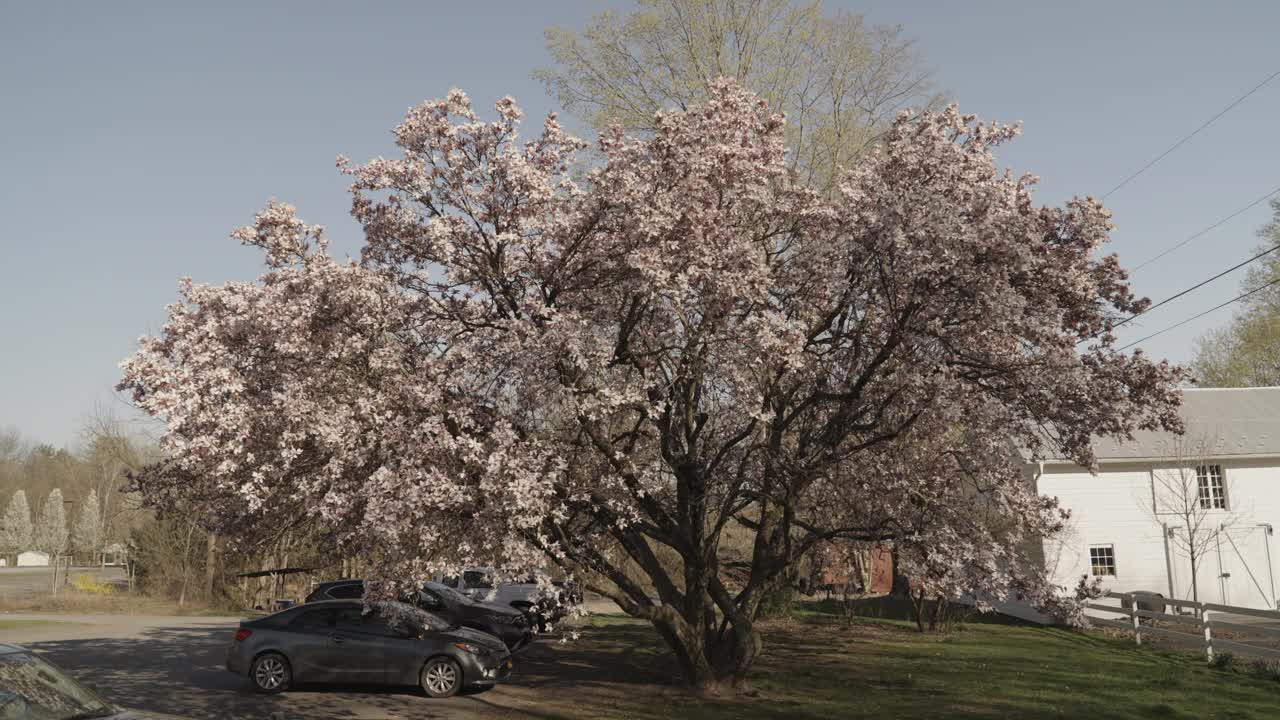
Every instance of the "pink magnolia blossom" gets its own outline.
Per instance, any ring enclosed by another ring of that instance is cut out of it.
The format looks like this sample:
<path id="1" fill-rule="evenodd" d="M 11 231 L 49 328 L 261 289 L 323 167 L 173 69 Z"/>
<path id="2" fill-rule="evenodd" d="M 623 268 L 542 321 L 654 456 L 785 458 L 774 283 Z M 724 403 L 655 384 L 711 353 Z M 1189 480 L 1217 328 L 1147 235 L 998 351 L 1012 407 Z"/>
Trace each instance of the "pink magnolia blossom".
<path id="1" fill-rule="evenodd" d="M 1114 257 L 1094 258 L 1111 228 L 1107 211 L 1093 199 L 1076 199 L 1057 209 L 1033 204 L 1033 179 L 997 170 L 990 149 L 1015 137 L 1016 128 L 982 124 L 954 109 L 901 117 L 875 152 L 845 178 L 834 200 L 794 182 L 786 168 L 781 117 L 732 81 L 716 81 L 704 106 L 661 115 L 651 138 L 610 131 L 598 138 L 600 161 L 585 171 L 577 154 L 586 146 L 549 117 L 531 139 L 518 136 L 521 113 L 509 98 L 496 103 L 497 120 L 481 121 L 462 92 L 411 109 L 394 133 L 400 156 L 342 168 L 352 179 L 352 214 L 364 229 L 364 250 L 356 263 L 330 257 L 320 229 L 302 224 L 290 206 L 273 202 L 233 237 L 262 249 L 268 269 L 257 283 L 185 284 L 163 330 L 124 362 L 121 385 L 143 410 L 165 421 L 168 459 L 136 480 L 157 507 L 179 500 L 208 508 L 209 525 L 238 538 L 303 523 L 330 539 L 339 553 L 364 557 L 388 589 L 445 568 L 480 562 L 517 574 L 553 561 L 660 629 L 693 684 L 739 683 L 762 647 L 754 624 L 764 596 L 786 583 L 800 558 L 816 544 L 832 538 L 896 542 L 906 562 L 943 593 L 1050 594 L 1019 549 L 1024 539 L 1054 531 L 1063 514 L 1025 482 L 1012 448 L 1062 452 L 1088 466 L 1093 435 L 1126 436 L 1138 428 L 1177 428 L 1177 367 L 1115 350 L 1110 326 L 1141 307 Z M 754 537 L 745 576 L 723 573 L 720 543 L 730 523 Z"/>

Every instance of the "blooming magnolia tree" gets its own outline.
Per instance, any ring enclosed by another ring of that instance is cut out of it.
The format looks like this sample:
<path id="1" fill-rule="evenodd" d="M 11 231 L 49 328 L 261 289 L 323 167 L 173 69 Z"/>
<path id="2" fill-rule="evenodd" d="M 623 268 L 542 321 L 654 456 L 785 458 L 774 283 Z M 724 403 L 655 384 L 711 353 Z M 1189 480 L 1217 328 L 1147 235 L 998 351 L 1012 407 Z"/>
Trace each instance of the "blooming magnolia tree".
<path id="1" fill-rule="evenodd" d="M 657 629 L 673 650 L 688 681 L 705 690 L 741 682 L 763 646 L 755 623 L 763 597 L 789 580 L 799 559 L 823 539 L 897 541 L 922 562 L 946 564 L 945 589 L 1031 592 L 1037 578 L 1016 549 L 1021 538 L 1054 530 L 1062 514 L 1024 482 L 1010 447 L 1052 448 L 1089 465 L 1091 435 L 1125 436 L 1137 428 L 1177 429 L 1177 368 L 1114 350 L 1110 329 L 1120 316 L 1141 310 L 1115 257 L 1093 258 L 1109 232 L 1108 212 L 1091 198 L 1043 209 L 1032 204 L 1032 179 L 996 171 L 990 150 L 1017 132 L 955 111 L 901 117 L 875 153 L 847 178 L 834 201 L 793 182 L 786 169 L 782 118 L 732 82 L 718 81 L 704 106 L 661 116 L 651 137 L 603 133 L 598 166 L 578 173 L 574 155 L 585 146 L 550 117 L 532 140 L 516 136 L 521 113 L 510 98 L 498 102 L 496 121 L 480 121 L 463 92 L 413 108 L 394 133 L 401 157 L 341 168 L 352 177 L 353 213 L 366 239 L 359 261 L 331 258 L 322 232 L 274 201 L 234 237 L 262 250 L 268 268 L 258 283 L 185 284 L 163 330 L 124 363 L 121 385 L 147 413 L 165 419 L 167 460 L 135 479 L 154 504 L 197 503 L 220 534 L 238 538 L 305 524 L 365 561 L 387 588 L 460 564 L 483 561 L 514 572 L 555 562 Z M 732 523 L 752 536 L 746 573 L 722 573 L 720 539 Z"/>

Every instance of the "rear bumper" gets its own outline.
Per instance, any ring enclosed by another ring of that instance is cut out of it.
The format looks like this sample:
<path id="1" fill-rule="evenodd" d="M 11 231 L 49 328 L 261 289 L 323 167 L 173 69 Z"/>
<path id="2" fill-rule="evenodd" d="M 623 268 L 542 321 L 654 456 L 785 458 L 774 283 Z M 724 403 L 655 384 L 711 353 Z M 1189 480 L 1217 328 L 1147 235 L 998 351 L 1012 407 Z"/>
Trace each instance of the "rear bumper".
<path id="1" fill-rule="evenodd" d="M 242 660 L 238 651 L 238 644 L 234 644 L 228 648 L 225 661 L 225 668 L 230 672 L 240 675 L 247 675 L 248 669 L 247 664 Z"/>

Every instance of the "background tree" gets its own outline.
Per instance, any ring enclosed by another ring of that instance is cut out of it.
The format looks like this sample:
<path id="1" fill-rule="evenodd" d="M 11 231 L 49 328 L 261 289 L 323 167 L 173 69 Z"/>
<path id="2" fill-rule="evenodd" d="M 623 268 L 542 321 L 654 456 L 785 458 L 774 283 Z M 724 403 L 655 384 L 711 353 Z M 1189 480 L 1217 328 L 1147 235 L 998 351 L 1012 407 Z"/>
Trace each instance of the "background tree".
<path id="1" fill-rule="evenodd" d="M 35 445 L 25 454 L 21 478 L 21 487 L 26 490 L 31 497 L 46 497 L 52 490 L 64 488 L 69 489 L 80 487 L 78 459 L 71 450 L 41 443 Z"/>
<path id="2" fill-rule="evenodd" d="M 127 492 L 128 474 L 139 470 L 159 458 L 159 449 L 152 440 L 129 433 L 125 424 L 109 412 L 99 407 L 81 430 L 83 449 L 81 453 L 81 479 L 86 491 L 94 491 L 100 500 L 100 519 L 102 544 L 121 543 L 128 537 L 130 530 L 145 514 L 141 506 L 140 498 Z"/>
<path id="3" fill-rule="evenodd" d="M 0 524 L 0 553 L 15 555 L 32 548 L 33 527 L 30 511 L 25 492 L 20 489 L 13 493 Z"/>
<path id="4" fill-rule="evenodd" d="M 1229 485 L 1229 476 L 1222 471 L 1222 466 L 1212 460 L 1221 443 L 1219 438 L 1181 436 L 1169 440 L 1169 450 L 1164 454 L 1172 460 L 1164 466 L 1153 469 L 1152 497 L 1150 503 L 1143 503 L 1153 521 L 1161 526 L 1175 555 L 1186 559 L 1190 575 L 1191 600 L 1198 602 L 1198 580 L 1203 558 L 1217 550 L 1220 532 L 1235 523 L 1237 515 Z"/>
<path id="5" fill-rule="evenodd" d="M 69 534 L 61 489 L 54 488 L 43 502 L 39 519 L 34 529 L 33 537 L 35 548 L 48 556 L 50 565 L 53 569 L 51 576 L 51 592 L 56 595 L 59 584 L 59 559 L 69 549 Z"/>
<path id="6" fill-rule="evenodd" d="M 1193 367 L 1200 385 L 1212 387 L 1280 386 L 1280 253 L 1272 253 L 1250 268 L 1241 288 L 1242 292 L 1259 291 L 1241 301 L 1241 306 L 1228 326 L 1208 332 L 1199 341 Z M 1263 243 L 1255 249 L 1255 253 L 1280 246 L 1280 199 L 1271 199 L 1273 219 L 1258 231 Z"/>
<path id="7" fill-rule="evenodd" d="M 101 513 L 98 495 L 96 488 L 90 488 L 79 504 L 79 513 L 75 522 L 72 535 L 72 545 L 76 551 L 89 555 L 92 562 L 96 562 L 97 558 L 103 547 L 103 530 L 101 520 Z"/>
<path id="8" fill-rule="evenodd" d="M 0 430 L 0 491 L 15 489 L 22 474 L 22 470 L 28 450 L 27 445 L 18 431 L 11 428 Z"/>
<path id="9" fill-rule="evenodd" d="M 1023 589 L 1032 600 L 1050 596 L 1018 550 L 1022 534 L 1051 532 L 1062 520 L 1054 501 L 1038 498 L 1009 451 L 1011 443 L 1091 465 L 1093 436 L 1129 436 L 1138 428 L 1178 431 L 1179 368 L 1115 350 L 1114 322 L 1147 306 L 1131 294 L 1115 256 L 1095 258 L 1110 229 L 1107 210 L 1088 198 L 1051 209 L 1032 202 L 1033 180 L 997 170 L 991 149 L 1015 136 L 1015 128 L 982 124 L 954 109 L 900 118 L 834 197 L 795 180 L 787 165 L 783 119 L 733 81 L 716 81 L 703 105 L 661 116 L 652 135 L 602 134 L 600 164 L 583 178 L 573 168 L 583 144 L 548 117 L 538 137 L 518 138 L 519 110 L 509 97 L 496 103 L 497 121 L 481 121 L 462 92 L 411 109 L 394 134 L 404 156 L 350 168 L 354 212 L 366 239 L 359 263 L 333 260 L 320 229 L 303 224 L 286 204 L 272 203 L 234 237 L 263 251 L 267 268 L 260 282 L 208 286 L 185 282 L 162 330 L 124 363 L 121 384 L 141 409 L 164 420 L 167 458 L 134 480 L 160 511 L 188 507 L 229 542 L 303 529 L 342 556 L 358 556 L 384 594 L 462 564 L 484 563 L 514 574 L 555 562 L 657 629 L 691 684 L 705 691 L 740 685 L 764 646 L 756 622 L 768 594 L 789 581 L 812 547 L 827 540 L 881 542 L 927 536 L 929 551 L 963 569 L 995 599 Z M 751 552 L 741 573 L 726 574 L 719 545 L 730 523 L 749 530 Z M 974 523 L 972 485 L 1004 523 Z"/>
<path id="10" fill-rule="evenodd" d="M 903 38 L 900 28 L 869 25 L 862 17 L 842 11 L 824 14 L 820 3 L 785 0 L 641 0 L 640 9 L 625 18 L 609 11 L 594 17 L 582 34 L 563 28 L 547 29 L 547 45 L 557 67 L 535 73 L 566 109 L 583 117 L 595 130 L 603 131 L 615 122 L 632 131 L 657 131 L 657 111 L 689 108 L 705 101 L 707 84 L 718 77 L 733 77 L 768 100 L 772 108 L 787 115 L 786 136 L 790 167 L 820 188 L 832 189 L 841 167 L 849 167 L 889 126 L 898 112 L 910 106 L 921 108 L 934 102 L 929 74 L 920 68 L 912 42 Z"/>
<path id="11" fill-rule="evenodd" d="M 49 555 L 52 562 L 56 556 L 63 554 L 68 549 L 69 535 L 61 489 L 54 488 L 47 496 L 42 504 L 39 518 L 35 526 L 33 538 L 36 549 Z"/>

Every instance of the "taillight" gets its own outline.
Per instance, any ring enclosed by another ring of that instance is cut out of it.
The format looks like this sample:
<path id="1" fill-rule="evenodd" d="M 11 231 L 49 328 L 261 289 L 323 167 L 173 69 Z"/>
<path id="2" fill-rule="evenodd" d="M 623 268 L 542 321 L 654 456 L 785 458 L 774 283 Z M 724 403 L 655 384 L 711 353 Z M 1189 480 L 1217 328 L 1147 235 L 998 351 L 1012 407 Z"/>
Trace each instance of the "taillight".
<path id="1" fill-rule="evenodd" d="M 245 628 L 239 628 L 235 634 L 234 638 L 236 642 L 241 642 L 245 640 L 251 636 L 252 630 Z"/>

